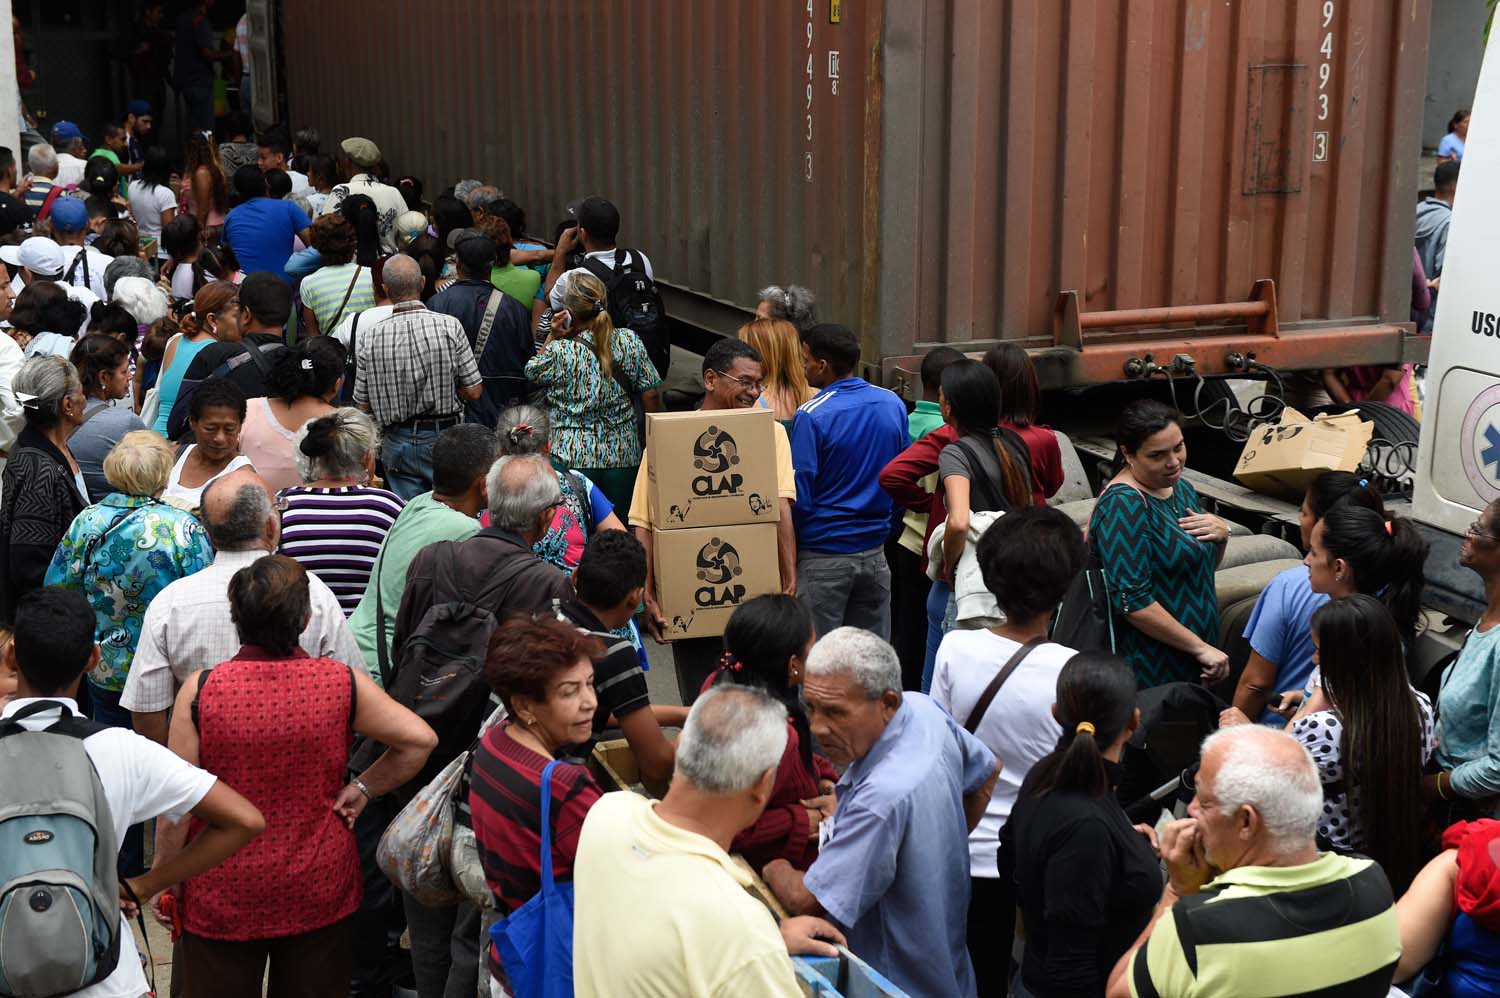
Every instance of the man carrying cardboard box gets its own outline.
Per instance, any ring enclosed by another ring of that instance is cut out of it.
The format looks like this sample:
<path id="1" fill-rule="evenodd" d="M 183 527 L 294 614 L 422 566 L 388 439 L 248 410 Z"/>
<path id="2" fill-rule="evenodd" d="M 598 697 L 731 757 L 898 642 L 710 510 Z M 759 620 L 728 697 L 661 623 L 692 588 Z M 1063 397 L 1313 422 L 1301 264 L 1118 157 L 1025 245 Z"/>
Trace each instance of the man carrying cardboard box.
<path id="1" fill-rule="evenodd" d="M 713 345 L 703 357 L 702 374 L 706 392 L 700 411 L 752 409 L 761 394 L 764 368 L 761 356 L 755 349 L 739 339 L 723 338 Z M 788 436 L 780 424 L 773 423 L 779 516 L 776 532 L 782 592 L 794 596 L 797 588 L 796 567 L 797 557 L 791 510 L 797 494 Z M 656 568 L 652 530 L 655 525 L 649 501 L 649 455 L 643 453 L 631 504 L 630 524 L 647 551 L 647 582 L 645 594 L 645 622 L 649 631 L 660 641 L 667 622 L 657 601 Z M 683 703 L 691 705 L 706 678 L 716 668 L 724 647 L 719 637 L 683 638 L 673 642 L 673 653 Z"/>

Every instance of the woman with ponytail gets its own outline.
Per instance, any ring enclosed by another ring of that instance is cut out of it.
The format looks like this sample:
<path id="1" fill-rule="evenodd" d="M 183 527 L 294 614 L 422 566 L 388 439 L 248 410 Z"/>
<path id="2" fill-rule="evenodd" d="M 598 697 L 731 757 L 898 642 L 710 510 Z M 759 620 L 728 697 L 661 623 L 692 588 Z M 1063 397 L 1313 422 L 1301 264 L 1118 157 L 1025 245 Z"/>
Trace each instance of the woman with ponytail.
<path id="1" fill-rule="evenodd" d="M 272 494 L 305 482 L 297 434 L 310 420 L 328 415 L 336 411 L 333 403 L 342 388 L 346 351 L 343 345 L 331 336 L 318 336 L 300 341 L 292 348 L 265 352 L 273 361 L 265 382 L 265 397 L 250 398 L 240 445 L 242 454 L 250 458 Z"/>
<path id="2" fill-rule="evenodd" d="M 1203 511 L 1203 502 L 1185 476 L 1187 451 L 1181 428 L 1182 414 L 1158 401 L 1141 399 L 1123 409 L 1117 426 L 1115 474 L 1097 500 L 1087 535 L 1108 579 L 1110 604 L 1126 625 L 1115 627 L 1117 650 L 1135 671 L 1142 689 L 1177 681 L 1218 681 L 1228 672 L 1228 655 L 1214 645 L 1219 639 L 1219 616 L 1214 574 L 1230 534 L 1227 522 Z"/>
<path id="3" fill-rule="evenodd" d="M 607 290 L 599 279 L 587 270 L 569 270 L 561 298 L 563 307 L 544 316 L 547 332 L 544 346 L 525 366 L 526 379 L 539 389 L 553 418 L 553 453 L 565 466 L 584 471 L 610 499 L 621 519 L 626 521 L 643 444 L 636 422 L 633 396 L 639 394 L 645 411 L 659 411 L 657 388 L 661 381 L 639 337 L 632 330 L 615 328 L 609 315 Z"/>
<path id="4" fill-rule="evenodd" d="M 1305 560 L 1312 590 L 1336 598 L 1361 593 L 1377 597 L 1389 609 L 1404 648 L 1414 648 L 1428 546 L 1412 519 L 1391 516 L 1365 506 L 1344 504 L 1330 509 L 1311 531 L 1308 555 Z"/>
<path id="5" fill-rule="evenodd" d="M 281 490 L 277 503 L 283 514 L 279 553 L 297 560 L 308 572 L 318 576 L 337 597 L 346 617 L 353 614 L 370 581 L 371 571 L 382 544 L 405 504 L 394 492 L 368 485 L 374 471 L 378 434 L 370 415 L 348 406 L 307 421 L 296 434 L 297 461 L 304 483 Z"/>
<path id="6" fill-rule="evenodd" d="M 1300 714 L 1288 731 L 1306 747 L 1319 768 L 1325 802 L 1318 833 L 1334 849 L 1362 852 L 1381 864 L 1396 896 L 1404 891 L 1424 863 L 1422 769 L 1433 748 L 1433 712 L 1427 697 L 1411 689 L 1396 624 L 1386 606 L 1370 595 L 1356 594 L 1334 599 L 1312 614 L 1311 626 L 1327 708 Z"/>
<path id="7" fill-rule="evenodd" d="M 1279 725 L 1278 717 L 1290 718 L 1294 714 L 1313 669 L 1314 649 L 1309 626 L 1313 613 L 1327 602 L 1330 596 L 1312 589 L 1308 565 L 1304 564 L 1279 573 L 1262 592 L 1245 627 L 1244 636 L 1250 645 L 1250 655 L 1235 692 L 1232 710 L 1240 717 Z M 1380 495 L 1359 475 L 1343 471 L 1328 471 L 1317 476 L 1310 484 L 1301 507 L 1300 526 L 1302 547 L 1309 548 L 1314 528 L 1332 508 L 1347 504 L 1385 514 Z M 1275 711 L 1266 706 L 1279 690 L 1282 694 L 1282 705 Z"/>
<path id="8" fill-rule="evenodd" d="M 1131 668 L 1118 658 L 1104 653 L 1079 653 L 1063 667 L 1058 677 L 1052 713 L 1063 730 L 1055 750 L 1030 769 L 1000 840 L 1000 875 L 1014 877 L 1019 910 L 1027 931 L 1023 961 L 1012 992 L 1018 996 L 1102 995 L 1115 962 L 1128 950 L 1149 921 L 1162 888 L 1154 831 L 1148 825 L 1132 825 L 1113 793 L 1122 772 L 1120 761 L 1126 743 L 1139 725 L 1140 712 L 1135 705 L 1136 681 Z"/>
<path id="9" fill-rule="evenodd" d="M 776 594 L 752 598 L 735 611 L 725 627 L 722 664 L 703 687 L 729 683 L 759 687 L 783 703 L 788 712 L 788 739 L 771 795 L 758 821 L 737 834 L 729 851 L 742 855 L 758 873 L 774 859 L 784 859 L 798 870 L 805 871 L 817 856 L 821 823 L 833 814 L 835 803 L 833 787 L 838 775 L 829 761 L 814 751 L 807 716 L 800 697 L 806 658 L 815 640 L 812 615 L 797 597 Z"/>

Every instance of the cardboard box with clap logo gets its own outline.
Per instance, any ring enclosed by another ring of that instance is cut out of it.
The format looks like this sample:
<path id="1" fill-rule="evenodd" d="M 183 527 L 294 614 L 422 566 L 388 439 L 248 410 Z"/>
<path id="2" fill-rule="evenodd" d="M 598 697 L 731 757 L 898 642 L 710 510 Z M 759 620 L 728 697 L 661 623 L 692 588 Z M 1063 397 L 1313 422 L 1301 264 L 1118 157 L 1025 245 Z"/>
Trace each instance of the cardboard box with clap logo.
<path id="1" fill-rule="evenodd" d="M 1289 407 L 1283 410 L 1278 424 L 1258 426 L 1251 433 L 1236 464 L 1235 476 L 1245 486 L 1261 493 L 1300 502 L 1312 480 L 1323 472 L 1332 470 L 1355 471 L 1363 459 L 1375 425 L 1362 421 L 1356 412 L 1310 418 Z"/>
<path id="2" fill-rule="evenodd" d="M 773 414 L 764 409 L 674 413 L 654 413 L 647 416 L 646 440 L 649 484 L 648 495 L 654 526 L 664 531 L 736 524 L 775 523 L 779 517 Z"/>
<path id="3" fill-rule="evenodd" d="M 781 591 L 775 524 L 766 523 L 652 531 L 658 604 L 667 623 L 663 633 L 666 640 L 721 636 L 730 616 L 742 604 L 753 597 Z"/>

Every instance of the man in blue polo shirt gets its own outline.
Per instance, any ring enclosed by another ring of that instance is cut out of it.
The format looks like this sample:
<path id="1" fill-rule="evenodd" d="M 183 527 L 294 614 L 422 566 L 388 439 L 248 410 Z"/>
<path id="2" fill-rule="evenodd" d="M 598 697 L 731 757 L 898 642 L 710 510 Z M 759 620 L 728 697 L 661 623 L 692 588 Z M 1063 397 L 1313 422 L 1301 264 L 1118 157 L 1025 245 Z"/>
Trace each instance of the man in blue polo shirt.
<path id="1" fill-rule="evenodd" d="M 890 635 L 890 571 L 882 548 L 891 528 L 892 500 L 877 482 L 880 471 L 908 445 L 907 412 L 897 395 L 853 375 L 860 356 L 860 343 L 852 331 L 838 324 L 820 324 L 801 333 L 804 368 L 809 384 L 822 390 L 797 411 L 790 434 L 798 500 L 792 510 L 798 545 L 798 591 L 810 607 L 820 636 L 842 625 L 861 627 L 887 639 Z"/>

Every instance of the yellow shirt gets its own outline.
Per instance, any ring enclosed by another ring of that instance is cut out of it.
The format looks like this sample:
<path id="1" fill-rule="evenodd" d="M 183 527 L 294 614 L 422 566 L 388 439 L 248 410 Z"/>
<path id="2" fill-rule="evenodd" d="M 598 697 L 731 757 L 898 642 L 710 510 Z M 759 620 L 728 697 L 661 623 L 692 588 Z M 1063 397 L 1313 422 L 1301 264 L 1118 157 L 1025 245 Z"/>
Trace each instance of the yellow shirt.
<path id="1" fill-rule="evenodd" d="M 775 444 L 778 493 L 779 497 L 795 503 L 797 494 L 789 439 L 785 428 L 778 422 L 772 424 Z M 629 521 L 630 525 L 649 529 L 654 526 L 648 498 L 649 487 L 648 456 L 643 448 L 641 461 L 635 481 L 631 503 Z"/>
<path id="2" fill-rule="evenodd" d="M 767 908 L 745 891 L 751 875 L 709 839 L 670 824 L 657 816 L 654 802 L 628 791 L 607 793 L 592 806 L 583 825 L 574 862 L 574 993 L 577 998 L 656 998 L 660 996 L 691 996 L 695 998 L 801 998 L 802 993 L 780 932 Z"/>

